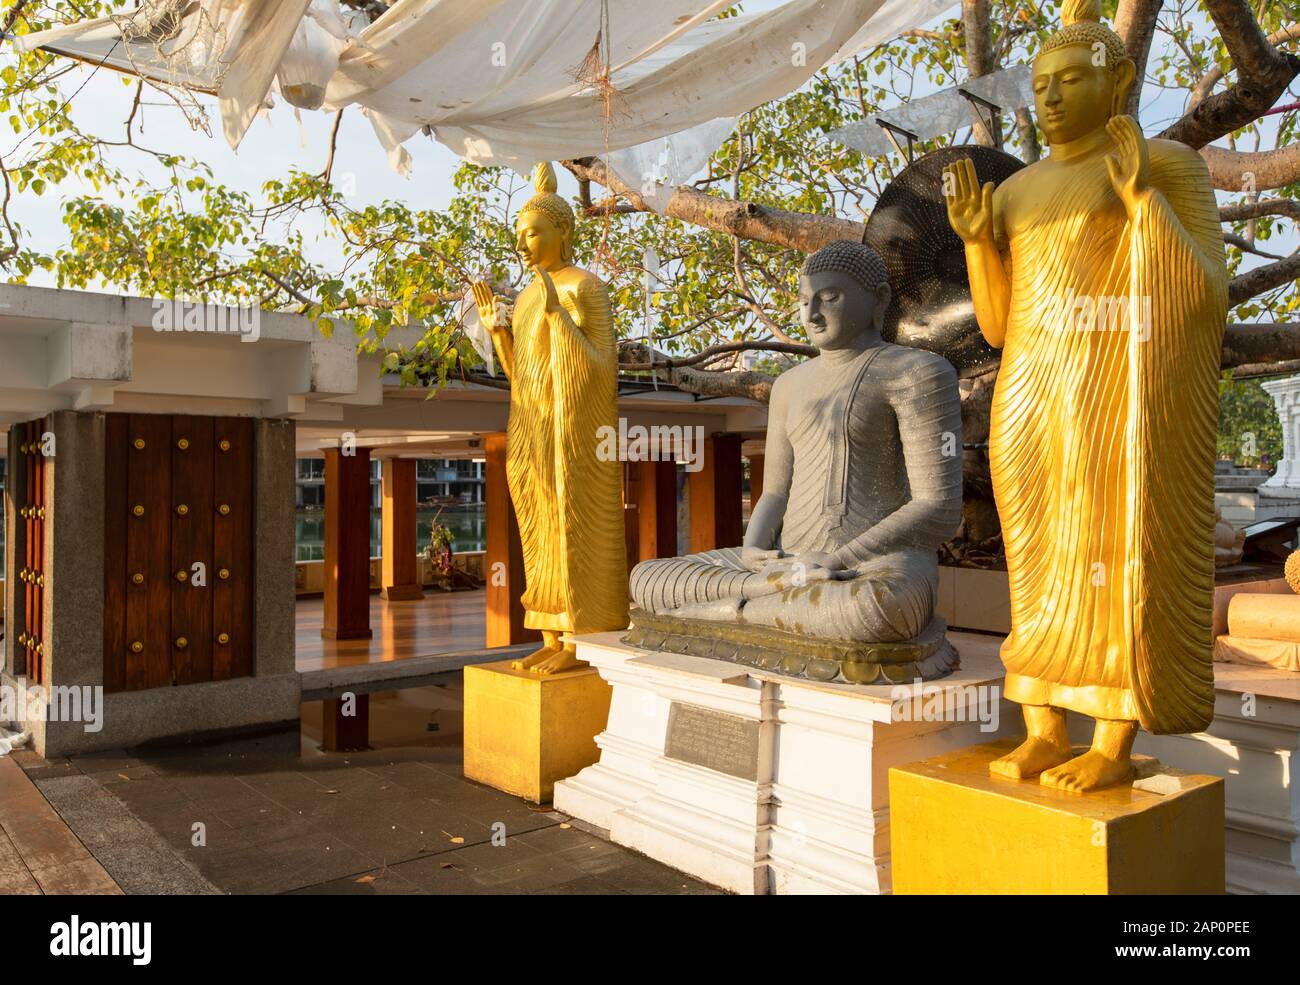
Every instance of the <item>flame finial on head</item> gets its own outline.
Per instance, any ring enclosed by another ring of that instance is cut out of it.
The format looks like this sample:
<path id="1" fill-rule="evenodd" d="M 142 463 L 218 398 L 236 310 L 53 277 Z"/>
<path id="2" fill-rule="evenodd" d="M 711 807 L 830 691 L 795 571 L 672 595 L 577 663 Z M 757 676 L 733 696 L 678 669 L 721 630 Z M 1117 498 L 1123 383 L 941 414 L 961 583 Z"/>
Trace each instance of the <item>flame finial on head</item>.
<path id="1" fill-rule="evenodd" d="M 540 162 L 535 169 L 533 179 L 535 192 L 539 194 L 556 194 L 558 183 L 554 169 L 550 162 Z"/>
<path id="2" fill-rule="evenodd" d="M 1063 0 L 1061 7 L 1061 16 L 1062 24 L 1066 26 L 1082 22 L 1100 23 L 1103 9 L 1101 0 Z"/>
<path id="3" fill-rule="evenodd" d="M 1046 41 L 1040 50 L 1040 54 L 1073 44 L 1082 44 L 1094 48 L 1099 44 L 1104 48 L 1106 56 L 1105 65 L 1113 71 L 1127 55 L 1123 42 L 1113 31 L 1102 24 L 1102 0 L 1063 0 L 1061 7 L 1061 17 L 1063 26 Z"/>

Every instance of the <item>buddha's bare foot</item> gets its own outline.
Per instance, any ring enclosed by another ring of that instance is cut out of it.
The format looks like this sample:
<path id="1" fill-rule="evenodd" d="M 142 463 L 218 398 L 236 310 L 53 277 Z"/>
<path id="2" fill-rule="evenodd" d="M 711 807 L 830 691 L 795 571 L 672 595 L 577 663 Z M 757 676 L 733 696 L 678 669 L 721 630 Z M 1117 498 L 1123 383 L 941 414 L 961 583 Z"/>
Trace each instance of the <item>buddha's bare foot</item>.
<path id="1" fill-rule="evenodd" d="M 1068 744 L 1063 746 L 1058 743 L 1043 737 L 1031 735 L 1011 753 L 992 761 L 989 765 L 989 770 L 992 774 L 1016 780 L 1029 779 L 1040 774 L 1045 770 L 1058 766 L 1070 759 L 1071 750 Z"/>
<path id="2" fill-rule="evenodd" d="M 1047 769 L 1060 765 L 1071 758 L 1072 751 L 1067 732 L 1064 710 L 1050 706 L 1025 704 L 1022 708 L 1028 734 L 1026 740 L 1012 752 L 991 762 L 989 768 L 991 774 L 1015 780 L 1031 779 Z"/>
<path id="3" fill-rule="evenodd" d="M 530 670 L 552 657 L 563 648 L 557 644 L 544 646 L 533 653 L 512 662 L 511 667 L 516 670 Z"/>
<path id="4" fill-rule="evenodd" d="M 530 668 L 534 673 L 547 675 L 559 673 L 585 666 L 585 662 L 578 659 L 575 650 L 566 646 Z"/>
<path id="5" fill-rule="evenodd" d="M 1114 760 L 1097 749 L 1090 749 L 1083 754 L 1041 774 L 1040 783 L 1045 786 L 1076 793 L 1083 793 L 1125 781 L 1133 775 L 1134 769 L 1127 757 L 1121 761 Z"/>
<path id="6" fill-rule="evenodd" d="M 1131 752 L 1138 725 L 1133 721 L 1098 719 L 1095 726 L 1092 747 L 1085 753 L 1043 773 L 1039 778 L 1042 785 L 1077 793 L 1082 793 L 1123 782 L 1132 777 L 1134 770 L 1131 761 Z"/>

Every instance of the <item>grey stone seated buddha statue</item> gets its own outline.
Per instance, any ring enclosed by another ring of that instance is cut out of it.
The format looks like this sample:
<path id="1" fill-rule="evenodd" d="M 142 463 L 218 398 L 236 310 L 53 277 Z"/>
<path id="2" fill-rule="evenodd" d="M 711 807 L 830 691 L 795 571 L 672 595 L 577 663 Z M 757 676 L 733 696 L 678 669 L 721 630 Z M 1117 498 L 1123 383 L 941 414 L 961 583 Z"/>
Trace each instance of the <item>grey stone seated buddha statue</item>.
<path id="1" fill-rule="evenodd" d="M 625 640 L 641 647 L 721 658 L 816 680 L 877 684 L 938 678 L 954 669 L 959 661 L 934 610 L 937 591 L 937 548 L 955 533 L 961 517 L 962 459 L 960 400 L 955 370 L 939 355 L 882 341 L 881 328 L 891 295 L 884 264 L 869 246 L 846 241 L 830 244 L 807 259 L 799 277 L 801 318 L 819 355 L 781 374 L 773 387 L 769 409 L 763 494 L 754 508 L 742 547 L 640 562 L 631 573 L 632 625 Z"/>

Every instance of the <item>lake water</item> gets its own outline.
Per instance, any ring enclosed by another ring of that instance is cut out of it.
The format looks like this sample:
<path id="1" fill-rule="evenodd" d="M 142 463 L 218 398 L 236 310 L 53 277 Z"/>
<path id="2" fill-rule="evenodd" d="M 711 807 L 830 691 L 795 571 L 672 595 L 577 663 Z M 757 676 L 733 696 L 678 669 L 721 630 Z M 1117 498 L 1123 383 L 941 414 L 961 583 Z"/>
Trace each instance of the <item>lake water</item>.
<path id="1" fill-rule="evenodd" d="M 454 536 L 453 550 L 459 553 L 485 550 L 485 510 L 482 506 L 443 508 L 439 520 L 452 528 Z M 298 512 L 296 516 L 296 560 L 323 560 L 323 512 Z M 440 515 L 437 507 L 417 510 L 417 551 L 421 551 L 428 542 L 434 517 Z M 379 510 L 372 510 L 370 519 L 371 537 L 371 556 L 378 557 L 381 551 L 381 514 Z M 4 527 L 0 521 L 0 578 L 4 578 Z"/>
<path id="2" fill-rule="evenodd" d="M 422 508 L 417 511 L 417 552 L 421 552 L 428 543 L 434 518 L 451 528 L 454 536 L 453 549 L 457 553 L 481 551 L 485 549 L 485 507 L 469 507 Z M 324 560 L 324 516 L 322 511 L 300 512 L 296 516 L 296 560 L 301 561 Z M 381 552 L 381 511 L 371 510 L 370 523 L 371 557 L 379 557 Z"/>

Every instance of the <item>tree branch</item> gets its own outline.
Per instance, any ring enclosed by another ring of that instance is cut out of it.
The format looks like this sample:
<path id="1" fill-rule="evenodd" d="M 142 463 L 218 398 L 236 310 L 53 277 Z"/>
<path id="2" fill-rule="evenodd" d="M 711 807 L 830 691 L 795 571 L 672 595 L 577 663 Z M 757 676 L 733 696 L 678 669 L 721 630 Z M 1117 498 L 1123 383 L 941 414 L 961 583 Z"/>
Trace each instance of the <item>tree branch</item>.
<path id="1" fill-rule="evenodd" d="M 1280 261 L 1288 258 L 1281 255 L 1260 250 L 1253 240 L 1245 238 L 1233 233 L 1225 232 L 1223 236 L 1225 242 L 1243 251 L 1265 258 Z"/>
<path id="2" fill-rule="evenodd" d="M 1247 364 L 1233 368 L 1233 380 L 1241 380 L 1262 377 L 1294 374 L 1300 370 L 1300 360 L 1291 360 L 1283 362 L 1271 363 Z"/>
<path id="3" fill-rule="evenodd" d="M 1283 260 L 1253 269 L 1234 278 L 1229 283 L 1229 302 L 1231 306 L 1240 304 L 1257 295 L 1300 279 L 1300 252 Z"/>
<path id="4" fill-rule="evenodd" d="M 1213 91 L 1215 87 L 1222 79 L 1224 74 L 1219 65 L 1215 64 L 1210 67 L 1194 86 L 1188 101 L 1187 109 L 1191 109 L 1203 102 Z M 1269 44 L 1277 46 L 1300 38 L 1300 23 L 1295 23 L 1282 28 L 1269 34 L 1266 39 Z"/>
<path id="5" fill-rule="evenodd" d="M 675 188 L 664 214 L 723 234 L 765 242 L 810 253 L 836 240 L 862 241 L 866 224 L 836 217 L 802 214 L 714 196 L 686 186 Z M 597 158 L 562 162 L 577 178 L 590 180 L 622 196 L 639 211 L 651 211 L 639 194 L 621 181 Z"/>
<path id="6" fill-rule="evenodd" d="M 1300 71 L 1300 59 L 1271 45 L 1263 34 L 1247 0 L 1203 0 L 1228 50 L 1237 74 L 1236 84 L 1221 92 L 1206 98 L 1171 126 L 1159 134 L 1161 138 L 1177 140 L 1197 149 L 1256 120 L 1271 107 Z"/>
<path id="7" fill-rule="evenodd" d="M 627 361 L 620 361 L 620 370 L 627 372 L 672 370 L 697 366 L 721 355 L 749 351 L 762 351 L 810 357 L 818 355 L 818 350 L 814 346 L 795 343 L 756 341 L 744 341 L 716 344 L 688 356 L 678 357 L 670 356 L 639 342 L 624 340 L 620 344 L 620 358 Z"/>
<path id="8" fill-rule="evenodd" d="M 1112 27 L 1123 42 L 1129 58 L 1134 61 L 1136 68 L 1135 79 L 1127 101 L 1125 112 L 1136 119 L 1139 112 L 1142 88 L 1152 40 L 1158 16 L 1163 5 L 1163 0 L 1120 0 Z"/>
<path id="9" fill-rule="evenodd" d="M 1227 369 L 1254 364 L 1273 363 L 1300 359 L 1300 323 L 1240 323 L 1228 325 L 1224 336 L 1221 367 Z"/>
<path id="10" fill-rule="evenodd" d="M 1287 199 L 1268 199 L 1222 206 L 1219 209 L 1219 217 L 1222 222 L 1239 222 L 1271 215 L 1285 216 L 1294 220 L 1300 221 L 1300 202 Z"/>
<path id="11" fill-rule="evenodd" d="M 998 67 L 993 50 L 989 0 L 962 0 L 962 16 L 965 60 L 969 79 L 973 79 L 992 74 Z M 983 146 L 997 146 L 1001 128 L 1000 116 L 996 113 L 992 114 L 992 124 L 986 124 L 976 107 L 971 106 L 972 115 L 979 120 L 973 131 L 975 142 Z"/>
<path id="12" fill-rule="evenodd" d="M 1235 193 L 1262 191 L 1284 187 L 1300 180 L 1300 144 L 1292 144 L 1269 151 L 1244 152 L 1217 146 L 1202 147 L 1199 152 L 1207 164 L 1214 188 Z"/>

